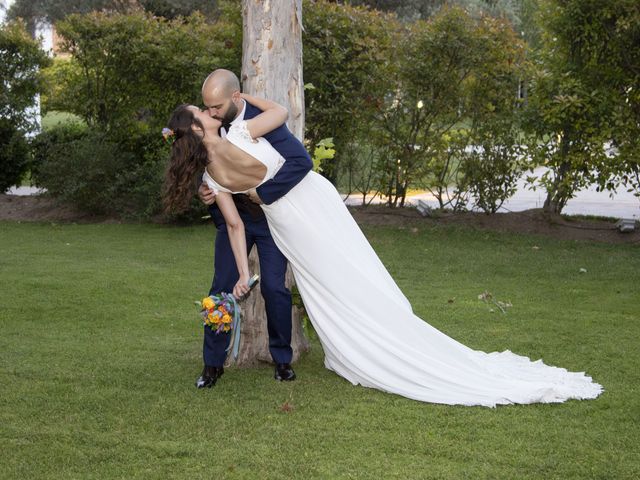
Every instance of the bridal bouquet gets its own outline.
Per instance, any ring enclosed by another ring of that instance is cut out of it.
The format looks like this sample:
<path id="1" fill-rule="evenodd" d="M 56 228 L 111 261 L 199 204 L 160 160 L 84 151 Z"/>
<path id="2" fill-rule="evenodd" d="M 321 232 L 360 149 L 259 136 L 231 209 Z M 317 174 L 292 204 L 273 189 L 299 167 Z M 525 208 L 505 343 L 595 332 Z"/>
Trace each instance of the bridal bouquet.
<path id="1" fill-rule="evenodd" d="M 236 360 L 239 350 L 240 331 L 241 323 L 241 312 L 238 302 L 244 300 L 249 293 L 240 298 L 236 299 L 233 294 L 223 292 L 218 294 L 206 297 L 199 302 L 194 302 L 201 308 L 200 313 L 204 324 L 217 334 L 231 332 L 232 336 L 228 350 L 232 348 L 232 355 Z M 259 275 L 255 275 L 248 281 L 249 292 L 257 285 L 259 279 Z"/>
<path id="2" fill-rule="evenodd" d="M 233 295 L 224 292 L 217 295 L 213 295 L 206 297 L 200 302 L 202 309 L 200 313 L 203 319 L 205 325 L 209 326 L 215 333 L 228 332 L 234 327 L 233 322 L 238 307 L 235 299 Z"/>

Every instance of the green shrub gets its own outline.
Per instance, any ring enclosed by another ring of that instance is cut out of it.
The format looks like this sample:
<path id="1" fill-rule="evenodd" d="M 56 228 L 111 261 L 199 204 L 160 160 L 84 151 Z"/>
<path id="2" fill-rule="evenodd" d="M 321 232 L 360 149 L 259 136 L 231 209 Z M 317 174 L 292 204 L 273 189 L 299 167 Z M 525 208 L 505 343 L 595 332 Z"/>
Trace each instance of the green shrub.
<path id="1" fill-rule="evenodd" d="M 23 133 L 6 120 L 0 121 L 0 193 L 4 193 L 8 189 L 19 182 L 26 171 L 28 166 L 29 154 L 29 147 Z"/>
<path id="2" fill-rule="evenodd" d="M 106 134 L 77 123 L 59 125 L 41 133 L 33 141 L 34 160 L 32 166 L 32 174 L 36 183 L 47 190 L 50 194 L 91 213 L 116 215 L 132 218 L 148 218 L 159 212 L 161 189 L 169 151 L 157 135 L 150 133 L 131 136 L 120 142 Z"/>
<path id="3" fill-rule="evenodd" d="M 507 199 L 514 195 L 517 189 L 517 181 L 521 177 L 526 164 L 523 156 L 526 152 L 519 143 L 518 131 L 512 128 L 501 129 L 496 126 L 489 126 L 483 131 L 478 133 L 476 137 L 471 139 L 474 148 L 465 150 L 462 154 L 461 169 L 464 177 L 462 182 L 473 198 L 476 206 L 486 213 L 495 213 Z"/>
<path id="4" fill-rule="evenodd" d="M 241 24 L 222 18 L 211 24 L 198 14 L 170 21 L 143 13 L 121 14 L 92 13 L 84 15 L 72 15 L 55 25 L 63 39 L 62 48 L 72 55 L 70 59 L 56 61 L 45 73 L 48 89 L 43 99 L 47 109 L 73 113 L 82 119 L 88 127 L 75 125 L 55 127 L 39 136 L 33 144 L 37 151 L 34 169 L 37 183 L 54 195 L 92 213 L 117 215 L 125 217 L 148 218 L 159 212 L 161 190 L 169 149 L 162 141 L 160 132 L 176 105 L 182 103 L 201 104 L 200 89 L 204 78 L 215 68 L 222 67 L 239 71 L 241 54 Z M 203 215 L 204 209 L 199 205 L 193 209 L 192 215 Z"/>
<path id="5" fill-rule="evenodd" d="M 113 200 L 114 211 L 121 216 L 130 218 L 147 219 L 159 213 L 161 206 L 161 195 L 164 176 L 169 155 L 169 149 L 160 136 L 153 131 L 129 137 L 126 141 L 120 140 L 118 147 L 124 157 L 131 159 L 116 175 L 114 180 L 115 190 L 115 196 Z"/>
<path id="6" fill-rule="evenodd" d="M 65 125 L 40 134 L 34 142 L 35 157 L 33 173 L 33 178 L 40 187 L 44 187 L 51 195 L 78 206 L 91 213 L 100 214 L 115 213 L 113 202 L 115 185 L 113 180 L 126 165 L 128 159 L 119 152 L 115 143 L 108 141 L 103 133 L 78 128 L 75 124 L 71 126 Z"/>
<path id="7" fill-rule="evenodd" d="M 83 138 L 87 136 L 89 131 L 85 124 L 78 122 L 68 122 L 57 124 L 40 132 L 32 141 L 33 161 L 31 167 L 35 176 L 38 176 L 38 168 L 41 163 L 46 160 L 49 151 L 59 145 L 63 148 L 67 147 L 69 143 Z"/>
<path id="8" fill-rule="evenodd" d="M 215 68 L 224 67 L 239 72 L 241 53 L 241 27 L 222 19 L 211 25 L 199 14 L 170 21 L 143 13 L 115 14 L 93 12 L 83 15 L 70 15 L 55 25 L 62 39 L 61 49 L 71 55 L 70 59 L 57 62 L 46 71 L 49 86 L 46 108 L 70 112 L 79 116 L 87 123 L 122 139 L 162 127 L 175 106 L 181 103 L 201 103 L 200 91 L 203 79 Z"/>

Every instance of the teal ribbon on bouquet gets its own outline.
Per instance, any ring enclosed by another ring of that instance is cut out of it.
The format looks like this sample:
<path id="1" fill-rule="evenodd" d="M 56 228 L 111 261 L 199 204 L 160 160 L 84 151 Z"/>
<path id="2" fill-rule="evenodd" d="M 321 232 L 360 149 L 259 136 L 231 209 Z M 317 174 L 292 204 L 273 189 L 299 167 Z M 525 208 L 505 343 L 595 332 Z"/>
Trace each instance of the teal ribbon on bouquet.
<path id="1" fill-rule="evenodd" d="M 233 306 L 233 318 L 231 330 L 231 338 L 229 346 L 226 351 L 229 352 L 231 349 L 231 354 L 234 361 L 236 361 L 239 353 L 240 341 L 242 316 L 241 315 L 240 308 L 234 296 L 230 295 Z"/>

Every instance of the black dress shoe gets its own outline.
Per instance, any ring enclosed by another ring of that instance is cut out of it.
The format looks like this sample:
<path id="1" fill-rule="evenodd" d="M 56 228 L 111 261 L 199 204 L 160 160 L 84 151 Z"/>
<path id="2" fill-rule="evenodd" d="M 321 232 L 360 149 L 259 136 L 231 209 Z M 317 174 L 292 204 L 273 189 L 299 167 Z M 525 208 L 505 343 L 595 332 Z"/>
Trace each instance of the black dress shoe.
<path id="1" fill-rule="evenodd" d="M 217 367 L 205 366 L 200 376 L 197 380 L 195 384 L 198 389 L 205 388 L 210 388 L 214 386 L 219 378 L 223 375 L 224 371 L 224 367 Z"/>
<path id="2" fill-rule="evenodd" d="M 291 381 L 295 380 L 296 376 L 294 371 L 289 364 L 276 364 L 274 378 L 279 381 Z"/>

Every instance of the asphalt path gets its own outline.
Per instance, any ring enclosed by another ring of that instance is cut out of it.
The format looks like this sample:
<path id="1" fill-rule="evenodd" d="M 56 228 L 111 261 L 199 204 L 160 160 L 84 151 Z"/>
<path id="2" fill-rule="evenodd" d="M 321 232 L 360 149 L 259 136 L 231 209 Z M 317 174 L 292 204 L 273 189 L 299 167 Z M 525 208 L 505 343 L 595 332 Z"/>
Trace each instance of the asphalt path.
<path id="1" fill-rule="evenodd" d="M 620 218 L 640 219 L 640 199 L 631 193 L 623 190 L 612 196 L 609 192 L 597 192 L 594 186 L 577 193 L 576 197 L 568 201 L 563 213 L 571 215 L 593 215 Z M 540 189 L 533 191 L 526 186 L 524 181 L 519 181 L 517 193 L 507 201 L 500 210 L 504 212 L 511 211 L 521 211 L 543 207 L 545 196 L 544 190 Z M 428 192 L 424 192 L 407 197 L 407 202 L 416 205 L 419 200 L 424 200 L 434 208 L 438 206 L 437 200 Z M 6 194 L 22 196 L 39 194 L 44 191 L 35 187 L 23 187 L 12 187 Z M 345 200 L 348 205 L 356 205 L 361 204 L 362 200 L 361 196 L 353 195 Z M 384 203 L 384 199 L 376 198 L 371 203 Z"/>

